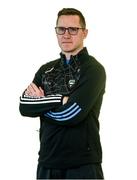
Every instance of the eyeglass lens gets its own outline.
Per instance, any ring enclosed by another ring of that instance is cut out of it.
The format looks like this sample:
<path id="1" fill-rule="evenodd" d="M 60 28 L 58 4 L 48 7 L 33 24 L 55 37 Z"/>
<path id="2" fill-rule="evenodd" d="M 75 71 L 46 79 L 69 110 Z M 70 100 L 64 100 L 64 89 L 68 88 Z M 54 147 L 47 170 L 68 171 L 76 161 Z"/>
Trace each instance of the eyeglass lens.
<path id="1" fill-rule="evenodd" d="M 76 35 L 77 34 L 79 29 L 83 29 L 84 28 L 72 27 L 67 27 L 69 28 L 61 27 L 56 27 L 55 30 L 56 28 L 56 33 L 60 35 L 66 34 L 65 33 L 67 29 L 69 33 L 69 34 L 74 35 Z"/>

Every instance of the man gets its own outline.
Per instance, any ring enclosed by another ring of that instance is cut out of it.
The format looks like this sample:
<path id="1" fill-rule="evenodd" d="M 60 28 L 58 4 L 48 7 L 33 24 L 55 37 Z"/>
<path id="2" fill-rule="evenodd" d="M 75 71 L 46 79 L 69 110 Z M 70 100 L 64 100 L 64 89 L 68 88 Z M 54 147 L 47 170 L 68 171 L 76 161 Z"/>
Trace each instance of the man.
<path id="1" fill-rule="evenodd" d="M 105 90 L 105 85 L 106 77 L 104 68 L 95 58 L 89 55 L 87 50 L 83 44 L 84 40 L 87 36 L 88 32 L 86 28 L 85 18 L 79 10 L 71 8 L 65 8 L 59 11 L 55 29 L 57 35 L 58 43 L 61 49 L 60 58 L 50 62 L 40 67 L 40 68 L 35 75 L 33 82 L 27 87 L 20 99 L 20 111 L 22 115 L 32 117 L 40 116 L 40 143 L 39 160 L 37 172 L 37 179 L 103 179 L 103 174 L 101 165 L 102 159 L 102 152 L 99 134 L 99 123 L 98 119 L 103 97 Z"/>

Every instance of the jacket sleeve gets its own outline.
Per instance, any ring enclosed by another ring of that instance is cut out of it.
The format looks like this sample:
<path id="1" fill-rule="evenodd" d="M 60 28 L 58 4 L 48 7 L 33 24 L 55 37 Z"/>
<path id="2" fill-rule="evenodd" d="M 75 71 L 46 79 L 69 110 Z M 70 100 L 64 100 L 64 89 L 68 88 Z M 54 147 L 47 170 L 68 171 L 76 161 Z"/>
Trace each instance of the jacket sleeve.
<path id="1" fill-rule="evenodd" d="M 99 65 L 97 66 L 88 68 L 80 79 L 79 85 L 75 90 L 69 97 L 69 98 L 68 102 L 64 105 L 61 106 L 55 110 L 50 110 L 49 112 L 45 112 L 43 118 L 49 122 L 58 124 L 63 125 L 75 125 L 79 123 L 85 119 L 89 112 L 90 112 L 97 101 L 101 101 L 102 103 L 102 97 L 104 93 L 105 89 L 105 85 L 106 77 L 105 71 L 103 67 L 104 66 Z"/>
<path id="2" fill-rule="evenodd" d="M 19 108 L 21 115 L 30 117 L 34 117 L 41 116 L 44 112 L 54 109 L 52 108 L 56 108 L 61 105 L 62 99 L 62 95 L 58 94 L 56 94 L 46 95 L 46 92 L 45 95 L 45 96 L 39 98 L 35 97 L 27 96 L 23 93 L 23 94 L 20 98 Z M 34 79 L 33 78 L 33 83 L 35 83 L 38 87 L 42 87 L 43 89 L 42 81 L 42 77 L 46 68 L 47 68 L 47 63 L 46 65 L 42 65 L 36 73 Z"/>
<path id="3" fill-rule="evenodd" d="M 20 103 L 19 108 L 21 115 L 30 117 L 34 117 L 41 116 L 44 112 L 54 109 L 52 108 L 56 108 L 61 105 L 62 97 L 62 95 L 51 95 L 40 97 L 40 98 L 28 96 L 22 95 L 20 98 Z"/>

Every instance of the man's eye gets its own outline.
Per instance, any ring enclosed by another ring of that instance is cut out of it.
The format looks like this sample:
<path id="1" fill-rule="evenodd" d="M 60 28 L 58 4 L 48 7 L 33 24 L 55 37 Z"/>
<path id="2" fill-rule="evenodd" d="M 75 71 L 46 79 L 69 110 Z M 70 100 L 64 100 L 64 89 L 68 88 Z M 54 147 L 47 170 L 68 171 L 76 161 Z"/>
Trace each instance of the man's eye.
<path id="1" fill-rule="evenodd" d="M 58 31 L 65 31 L 65 29 L 66 28 L 62 27 L 57 28 L 60 30 Z"/>
<path id="2" fill-rule="evenodd" d="M 72 31 L 77 31 L 77 28 L 75 27 L 70 27 L 69 30 Z"/>

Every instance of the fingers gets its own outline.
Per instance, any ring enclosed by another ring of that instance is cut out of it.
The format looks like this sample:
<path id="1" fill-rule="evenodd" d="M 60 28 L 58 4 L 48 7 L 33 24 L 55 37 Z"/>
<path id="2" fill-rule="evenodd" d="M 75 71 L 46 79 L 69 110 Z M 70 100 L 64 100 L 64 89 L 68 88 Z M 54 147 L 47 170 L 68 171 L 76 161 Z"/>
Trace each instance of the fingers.
<path id="1" fill-rule="evenodd" d="M 33 84 L 35 83 L 31 83 L 27 88 L 26 93 L 31 96 L 35 96 L 36 92 L 38 91 L 36 85 Z"/>
<path id="2" fill-rule="evenodd" d="M 44 96 L 44 91 L 40 86 L 39 89 Z"/>
<path id="3" fill-rule="evenodd" d="M 31 83 L 28 87 L 28 88 L 32 93 L 36 93 L 40 90 L 39 89 L 34 83 Z"/>
<path id="4" fill-rule="evenodd" d="M 39 97 L 44 96 L 44 91 L 40 86 L 39 88 L 33 83 L 31 83 L 28 87 L 26 91 L 25 90 L 25 95 L 34 96 Z"/>
<path id="5" fill-rule="evenodd" d="M 64 96 L 63 99 L 63 105 L 66 104 L 69 98 L 68 96 Z"/>

